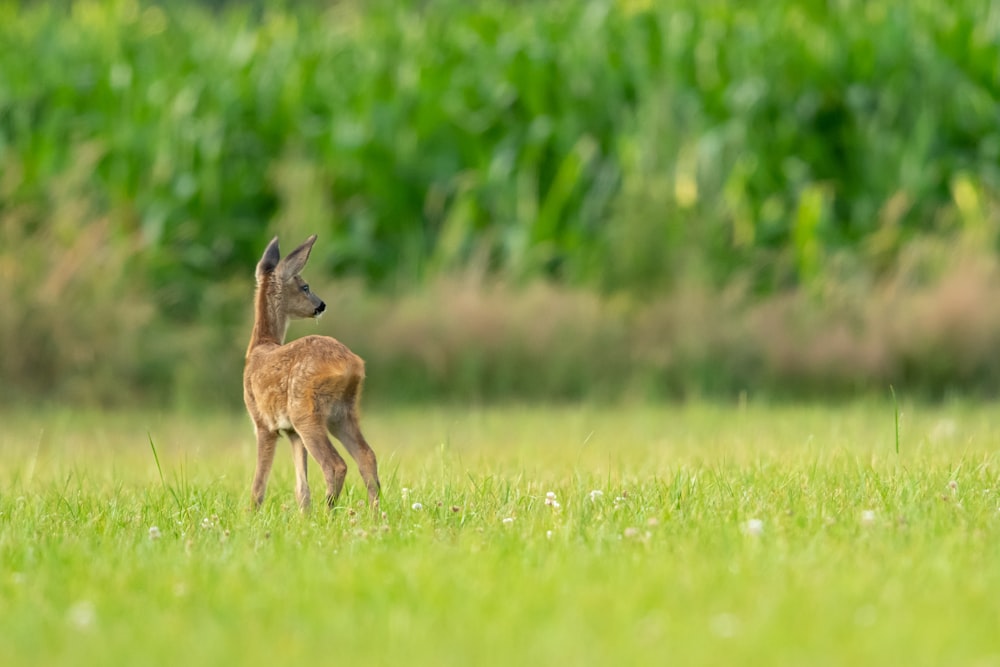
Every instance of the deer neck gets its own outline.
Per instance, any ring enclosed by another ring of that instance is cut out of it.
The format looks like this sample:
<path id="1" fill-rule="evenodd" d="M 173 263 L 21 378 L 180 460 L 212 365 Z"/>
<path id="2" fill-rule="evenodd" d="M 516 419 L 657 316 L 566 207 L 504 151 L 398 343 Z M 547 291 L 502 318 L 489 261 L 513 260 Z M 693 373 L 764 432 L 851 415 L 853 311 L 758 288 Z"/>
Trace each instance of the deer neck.
<path id="1" fill-rule="evenodd" d="M 266 344 L 282 345 L 287 331 L 288 319 L 280 307 L 280 297 L 278 293 L 278 287 L 271 276 L 267 276 L 257 287 L 255 298 L 255 306 L 254 325 L 248 350 L 247 355 L 256 347 Z"/>

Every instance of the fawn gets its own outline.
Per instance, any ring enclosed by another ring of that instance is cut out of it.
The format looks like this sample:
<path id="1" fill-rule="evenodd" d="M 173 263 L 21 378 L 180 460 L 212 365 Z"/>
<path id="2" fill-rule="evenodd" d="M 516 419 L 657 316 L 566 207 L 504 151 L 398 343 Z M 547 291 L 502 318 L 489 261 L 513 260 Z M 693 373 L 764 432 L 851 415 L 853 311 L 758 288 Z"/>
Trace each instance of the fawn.
<path id="1" fill-rule="evenodd" d="M 364 361 L 332 337 L 312 335 L 284 344 L 289 319 L 319 318 L 326 308 L 325 303 L 311 291 L 300 275 L 317 237 L 313 235 L 282 260 L 277 237 L 271 241 L 256 268 L 256 285 L 254 325 L 246 356 L 244 374 L 244 401 L 256 429 L 257 445 L 257 464 L 252 486 L 252 498 L 256 508 L 262 504 L 279 434 L 285 434 L 291 442 L 296 474 L 295 496 L 303 512 L 310 506 L 310 495 L 307 476 L 307 451 L 320 464 L 327 486 L 326 505 L 334 506 L 343 486 L 348 466 L 328 439 L 328 430 L 341 442 L 356 461 L 367 488 L 369 503 L 377 507 L 380 485 L 375 454 L 361 433 L 357 409 L 364 377 Z"/>

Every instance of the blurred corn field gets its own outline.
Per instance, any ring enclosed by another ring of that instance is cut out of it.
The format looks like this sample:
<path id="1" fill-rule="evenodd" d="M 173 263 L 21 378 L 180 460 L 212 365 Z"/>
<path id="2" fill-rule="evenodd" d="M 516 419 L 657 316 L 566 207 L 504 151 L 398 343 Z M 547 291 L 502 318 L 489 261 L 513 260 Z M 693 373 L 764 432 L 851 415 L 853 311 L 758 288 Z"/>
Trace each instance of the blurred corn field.
<path id="1" fill-rule="evenodd" d="M 636 319 L 679 294 L 699 293 L 714 313 L 736 292 L 745 310 L 789 299 L 829 305 L 829 294 L 851 294 L 852 309 L 862 312 L 886 285 L 933 290 L 971 249 L 992 262 L 1000 223 L 1000 6 L 987 0 L 837 1 L 469 1 L 211 4 L 104 1 L 0 4 L 0 254 L 7 395 L 32 386 L 61 386 L 80 369 L 80 346 L 120 353 L 122 386 L 202 386 L 198 370 L 178 370 L 175 357 L 187 349 L 209 349 L 214 360 L 246 322 L 247 280 L 266 240 L 278 232 L 288 245 L 314 231 L 321 235 L 309 269 L 315 279 L 359 282 L 378 296 L 433 293 L 442 280 L 549 286 L 553 294 L 590 294 L 600 346 L 636 347 Z M 626 394 L 636 374 L 682 372 L 653 362 L 679 353 L 647 330 L 642 353 L 621 353 L 623 365 L 553 382 L 554 395 L 586 394 L 605 377 Z M 753 350 L 718 360 L 719 369 L 652 381 L 652 385 L 738 388 L 778 374 Z M 930 386 L 961 385 L 965 376 L 950 362 L 925 379 L 918 359 L 859 367 L 852 388 L 910 375 Z M 74 322 L 95 321 L 82 339 L 61 344 L 56 319 L 46 319 L 45 296 Z M 44 338 L 45 377 L 18 384 L 33 368 L 25 351 Z M 119 346 L 96 322 L 130 322 Z M 474 386 L 504 386 L 487 373 Z M 51 290 L 54 272 L 68 290 Z"/>

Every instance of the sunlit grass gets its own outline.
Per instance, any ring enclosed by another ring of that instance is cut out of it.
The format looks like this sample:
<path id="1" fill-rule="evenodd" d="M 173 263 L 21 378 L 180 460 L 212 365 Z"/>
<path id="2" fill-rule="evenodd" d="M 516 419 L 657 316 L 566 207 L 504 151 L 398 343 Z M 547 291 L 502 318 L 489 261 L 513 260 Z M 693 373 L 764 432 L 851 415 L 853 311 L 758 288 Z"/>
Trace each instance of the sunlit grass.
<path id="1" fill-rule="evenodd" d="M 0 651 L 4 664 L 270 664 L 295 660 L 424 664 L 1000 664 L 994 632 L 1000 606 L 1000 567 L 994 553 L 1000 522 L 997 472 L 1000 431 L 993 406 L 957 405 L 926 407 L 902 405 L 898 456 L 891 402 L 834 407 L 690 406 L 370 410 L 362 422 L 380 457 L 384 492 L 379 512 L 366 509 L 363 487 L 353 467 L 339 508 L 301 516 L 294 505 L 290 456 L 281 450 L 263 511 L 248 512 L 254 455 L 250 425 L 243 415 L 203 416 L 50 412 L 5 414 L 0 444 Z M 323 489 L 315 465 L 310 471 L 315 495 Z M 159 454 L 162 479 L 149 442 Z"/>

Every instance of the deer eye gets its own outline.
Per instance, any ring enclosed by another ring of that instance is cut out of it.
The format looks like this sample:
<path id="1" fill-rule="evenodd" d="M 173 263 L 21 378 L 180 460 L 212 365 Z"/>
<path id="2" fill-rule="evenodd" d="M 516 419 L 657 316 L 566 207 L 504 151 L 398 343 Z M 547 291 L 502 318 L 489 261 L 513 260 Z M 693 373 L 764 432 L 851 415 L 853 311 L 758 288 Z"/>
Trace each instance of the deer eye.
<path id="1" fill-rule="evenodd" d="M 303 286 L 302 284 L 301 290 L 305 293 L 309 293 L 310 289 L 308 284 L 304 284 Z"/>

